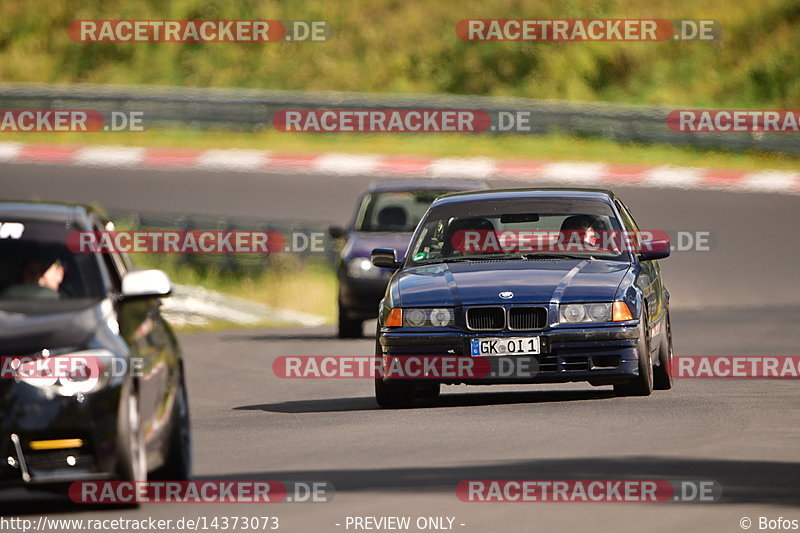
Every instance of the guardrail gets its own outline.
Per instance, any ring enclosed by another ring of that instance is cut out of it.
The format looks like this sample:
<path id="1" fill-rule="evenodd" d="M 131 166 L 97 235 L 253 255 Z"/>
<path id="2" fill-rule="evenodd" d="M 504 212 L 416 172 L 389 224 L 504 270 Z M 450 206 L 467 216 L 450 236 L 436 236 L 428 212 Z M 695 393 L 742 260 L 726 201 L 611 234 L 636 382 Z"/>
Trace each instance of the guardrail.
<path id="1" fill-rule="evenodd" d="M 530 131 L 513 135 L 534 135 L 558 132 L 576 136 L 599 136 L 619 141 L 687 145 L 705 149 L 752 150 L 800 154 L 800 143 L 792 133 L 676 133 L 667 128 L 665 120 L 672 108 L 661 106 L 639 106 L 631 105 L 449 95 L 409 95 L 327 92 L 315 92 L 139 86 L 14 84 L 0 84 L 0 109 L 89 109 L 99 111 L 108 117 L 113 111 L 143 112 L 144 126 L 254 130 L 270 129 L 273 115 L 282 109 L 383 109 L 388 110 L 435 109 L 448 110 L 479 109 L 491 113 L 524 111 L 530 113 Z M 501 134 L 486 132 L 478 135 Z"/>
<path id="2" fill-rule="evenodd" d="M 288 253 L 305 262 L 314 258 L 333 264 L 337 254 L 335 243 L 328 234 L 327 227 L 320 224 L 305 222 L 277 221 L 239 217 L 216 217 L 205 215 L 183 215 L 144 213 L 114 210 L 108 213 L 119 229 L 144 231 L 166 230 L 175 231 L 257 231 L 281 233 L 291 249 Z M 178 262 L 200 268 L 215 268 L 225 272 L 236 272 L 240 273 L 260 271 L 268 268 L 277 254 L 238 253 L 214 254 L 178 254 Z M 312 234 L 322 234 L 321 246 L 322 251 L 315 250 L 310 241 L 303 241 Z"/>

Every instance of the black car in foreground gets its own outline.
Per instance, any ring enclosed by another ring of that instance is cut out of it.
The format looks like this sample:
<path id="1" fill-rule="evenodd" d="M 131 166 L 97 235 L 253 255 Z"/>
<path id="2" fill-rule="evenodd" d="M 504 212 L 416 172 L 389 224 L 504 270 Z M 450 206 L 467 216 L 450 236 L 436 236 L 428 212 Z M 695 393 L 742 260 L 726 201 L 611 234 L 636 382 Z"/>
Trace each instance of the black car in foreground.
<path id="1" fill-rule="evenodd" d="M 375 248 L 397 248 L 402 258 L 412 233 L 433 200 L 440 195 L 451 192 L 488 188 L 487 182 L 480 180 L 456 179 L 405 180 L 376 181 L 361 193 L 352 221 L 345 228 L 332 226 L 329 231 L 333 238 L 343 240 L 337 264 L 338 290 L 338 337 L 343 338 L 361 337 L 363 320 L 376 318 L 377 307 L 393 271 L 373 266 L 370 257 L 371 250 Z"/>
<path id="2" fill-rule="evenodd" d="M 115 253 L 75 253 L 67 244 L 71 232 L 105 231 L 113 228 L 99 211 L 87 207 L 55 204 L 0 202 L 0 387 L 0 487 L 59 488 L 72 481 L 115 479 L 133 481 L 147 480 L 148 473 L 170 480 L 188 479 L 191 469 L 189 414 L 181 353 L 173 333 L 159 313 L 160 299 L 171 294 L 170 280 L 159 270 L 134 270 L 126 257 Z"/>
<path id="3" fill-rule="evenodd" d="M 513 189 L 449 194 L 436 200 L 420 222 L 403 263 L 398 261 L 395 249 L 376 249 L 371 253 L 374 265 L 396 270 L 381 302 L 376 345 L 376 364 L 381 371 L 375 381 L 376 402 L 385 407 L 412 407 L 416 396 L 437 396 L 441 384 L 557 383 L 583 381 L 596 385 L 612 385 L 619 395 L 649 395 L 653 389 L 669 389 L 672 348 L 668 295 L 657 259 L 669 256 L 668 239 L 645 241 L 625 205 L 610 191 L 583 189 Z"/>

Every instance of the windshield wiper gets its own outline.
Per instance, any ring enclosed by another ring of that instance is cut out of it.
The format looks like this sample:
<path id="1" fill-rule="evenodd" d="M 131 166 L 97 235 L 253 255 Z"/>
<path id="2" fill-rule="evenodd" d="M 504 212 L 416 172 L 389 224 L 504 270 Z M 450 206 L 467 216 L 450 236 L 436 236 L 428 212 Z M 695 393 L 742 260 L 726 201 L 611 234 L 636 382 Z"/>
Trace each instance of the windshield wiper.
<path id="1" fill-rule="evenodd" d="M 524 257 L 516 253 L 512 254 L 506 253 L 501 254 L 487 254 L 467 256 L 463 256 L 441 257 L 429 260 L 414 262 L 418 265 L 441 263 L 461 262 L 480 261 L 486 261 L 502 259 L 524 259 Z"/>

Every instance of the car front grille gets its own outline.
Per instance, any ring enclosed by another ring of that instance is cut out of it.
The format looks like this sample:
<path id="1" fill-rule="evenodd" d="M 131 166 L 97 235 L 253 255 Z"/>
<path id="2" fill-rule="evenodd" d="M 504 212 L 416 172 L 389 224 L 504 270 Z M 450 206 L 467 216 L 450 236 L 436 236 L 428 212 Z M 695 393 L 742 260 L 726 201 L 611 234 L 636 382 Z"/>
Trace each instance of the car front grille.
<path id="1" fill-rule="evenodd" d="M 547 321 L 547 309 L 544 307 L 514 307 L 509 309 L 508 316 L 508 328 L 512 330 L 535 330 L 544 328 Z"/>
<path id="2" fill-rule="evenodd" d="M 421 344 L 399 345 L 384 346 L 381 354 L 395 356 L 414 356 L 418 357 L 433 356 L 459 356 L 464 354 L 463 343 L 459 342 L 446 343 L 433 341 L 431 344 Z"/>
<path id="3" fill-rule="evenodd" d="M 539 330 L 544 328 L 547 323 L 548 309 L 542 306 L 530 306 L 512 307 L 508 309 L 506 324 L 506 311 L 499 307 L 478 307 L 468 308 L 466 314 L 466 320 L 468 328 L 475 331 L 498 331 L 506 328 L 517 331 L 532 330 Z"/>
<path id="4" fill-rule="evenodd" d="M 540 374 L 567 373 L 577 371 L 585 371 L 590 370 L 590 358 L 586 356 L 575 355 L 559 356 L 552 354 L 544 354 L 538 357 L 539 367 Z"/>
<path id="5" fill-rule="evenodd" d="M 500 330 L 504 328 L 505 324 L 505 314 L 502 307 L 477 307 L 468 309 L 466 314 L 467 318 L 467 326 L 473 330 Z"/>
<path id="6" fill-rule="evenodd" d="M 96 468 L 94 458 L 91 453 L 78 450 L 56 450 L 58 451 L 37 452 L 25 454 L 26 464 L 32 475 L 46 475 L 53 472 L 74 470 L 81 471 L 94 471 Z M 72 456 L 72 466 L 68 462 L 68 457 Z"/>

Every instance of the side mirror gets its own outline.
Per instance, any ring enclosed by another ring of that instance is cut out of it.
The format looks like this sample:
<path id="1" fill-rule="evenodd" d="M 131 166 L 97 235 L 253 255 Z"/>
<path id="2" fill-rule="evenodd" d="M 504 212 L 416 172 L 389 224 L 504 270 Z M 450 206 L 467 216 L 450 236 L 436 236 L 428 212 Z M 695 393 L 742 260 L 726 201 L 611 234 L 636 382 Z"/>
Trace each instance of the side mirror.
<path id="1" fill-rule="evenodd" d="M 121 290 L 122 295 L 124 299 L 150 297 L 163 297 L 171 295 L 171 284 L 167 275 L 162 271 L 154 269 L 149 269 L 145 270 L 136 270 L 126 273 L 122 279 Z"/>
<path id="2" fill-rule="evenodd" d="M 399 268 L 400 264 L 397 259 L 397 254 L 396 250 L 387 248 L 377 248 L 372 250 L 371 257 L 372 264 L 377 267 L 386 268 L 395 270 Z"/>
<path id="3" fill-rule="evenodd" d="M 657 239 L 641 242 L 641 250 L 638 257 L 642 260 L 654 260 L 666 258 L 671 254 L 671 245 L 670 241 L 667 237 L 666 239 Z"/>
<path id="4" fill-rule="evenodd" d="M 346 234 L 346 230 L 339 226 L 329 226 L 328 231 L 329 235 L 334 239 L 344 238 Z"/>

